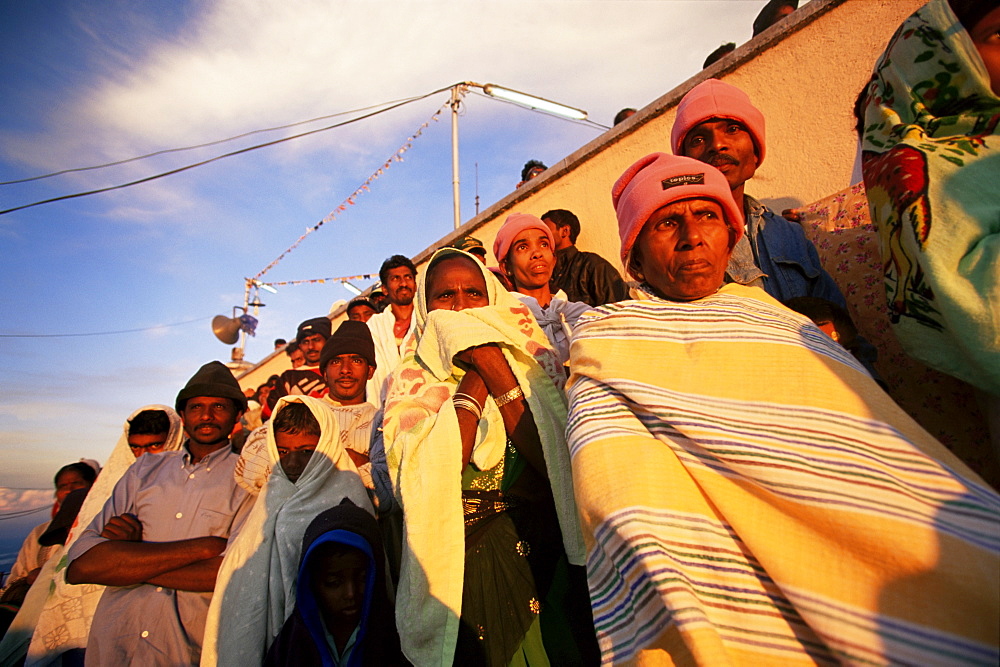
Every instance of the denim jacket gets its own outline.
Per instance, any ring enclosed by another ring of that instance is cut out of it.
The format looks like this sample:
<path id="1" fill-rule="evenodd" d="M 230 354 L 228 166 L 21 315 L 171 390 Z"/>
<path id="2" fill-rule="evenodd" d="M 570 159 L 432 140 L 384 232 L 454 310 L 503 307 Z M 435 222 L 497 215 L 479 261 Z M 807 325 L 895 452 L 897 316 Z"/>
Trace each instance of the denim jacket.
<path id="1" fill-rule="evenodd" d="M 832 278 L 822 267 L 816 249 L 806 237 L 800 225 L 786 220 L 747 195 L 743 198 L 746 223 L 746 232 L 734 249 L 727 267 L 726 280 L 746 285 L 758 285 L 777 300 L 783 302 L 795 297 L 810 296 L 825 299 L 846 308 L 846 302 L 840 290 Z"/>

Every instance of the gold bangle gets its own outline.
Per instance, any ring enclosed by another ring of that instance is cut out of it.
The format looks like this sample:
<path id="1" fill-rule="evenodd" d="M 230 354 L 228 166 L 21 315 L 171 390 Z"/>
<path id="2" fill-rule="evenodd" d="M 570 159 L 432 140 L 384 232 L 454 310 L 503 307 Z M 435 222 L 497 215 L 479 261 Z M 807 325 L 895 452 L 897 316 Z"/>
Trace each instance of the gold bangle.
<path id="1" fill-rule="evenodd" d="M 482 407 L 475 398 L 467 394 L 459 392 L 453 395 L 453 403 L 456 408 L 464 409 L 470 412 L 475 416 L 477 420 L 481 419 L 483 410 Z"/>
<path id="2" fill-rule="evenodd" d="M 508 404 L 524 396 L 523 392 L 519 386 L 515 386 L 514 388 L 495 398 L 495 402 L 498 408 Z"/>

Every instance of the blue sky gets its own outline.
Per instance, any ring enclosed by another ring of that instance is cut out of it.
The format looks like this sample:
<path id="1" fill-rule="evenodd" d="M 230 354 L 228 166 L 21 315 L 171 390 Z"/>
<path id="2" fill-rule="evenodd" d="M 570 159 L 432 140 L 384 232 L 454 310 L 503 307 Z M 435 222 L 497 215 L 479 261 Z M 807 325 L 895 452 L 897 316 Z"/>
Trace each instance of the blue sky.
<path id="1" fill-rule="evenodd" d="M 460 2 L 381 2 L 230 0 L 138 3 L 102 0 L 31 2 L 1 0 L 0 10 L 0 182 L 99 164 L 415 96 L 465 80 L 496 83 L 582 108 L 604 126 L 624 106 L 642 107 L 699 71 L 704 57 L 724 40 L 744 43 L 764 0 Z M 82 457 L 106 459 L 130 411 L 144 403 L 172 403 L 178 390 L 200 365 L 212 359 L 228 360 L 230 349 L 211 336 L 210 319 L 243 303 L 243 277 L 254 275 L 363 183 L 449 96 L 444 92 L 371 119 L 119 191 L 40 206 L 0 216 L 0 334 L 90 333 L 156 327 L 139 333 L 86 337 L 0 338 L 0 488 L 49 488 L 56 468 Z M 385 256 L 416 253 L 452 229 L 449 120 L 446 113 L 346 211 L 306 240 L 264 277 L 274 282 L 375 272 Z M 599 129 L 549 117 L 470 93 L 460 121 L 462 220 L 473 218 L 478 165 L 478 192 L 483 209 L 513 190 L 524 162 L 535 157 L 551 165 L 601 133 Z M 138 179 L 295 131 L 287 130 L 207 148 L 21 184 L 0 185 L 0 209 Z M 338 284 L 286 288 L 264 296 L 257 336 L 247 344 L 247 360 L 257 361 L 270 351 L 274 337 L 291 337 L 299 320 L 326 313 L 331 303 L 352 296 Z M 20 502 L 17 494 L 0 495 L 0 517 Z M 14 521 L 0 521 L 0 536 L 27 531 Z"/>

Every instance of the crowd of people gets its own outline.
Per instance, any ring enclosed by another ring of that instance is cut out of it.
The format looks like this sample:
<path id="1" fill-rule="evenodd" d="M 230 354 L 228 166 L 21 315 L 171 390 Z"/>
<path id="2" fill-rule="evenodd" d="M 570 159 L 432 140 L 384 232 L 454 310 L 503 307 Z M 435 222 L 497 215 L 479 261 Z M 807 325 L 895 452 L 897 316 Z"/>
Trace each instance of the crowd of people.
<path id="1" fill-rule="evenodd" d="M 0 649 L 0 661 L 26 659 L 26 664 L 494 665 L 891 663 L 996 665 L 1000 657 L 1000 495 L 892 401 L 874 373 L 875 350 L 852 326 L 843 295 L 799 225 L 775 214 L 745 191 L 768 150 L 764 116 L 742 90 L 710 78 L 681 99 L 669 141 L 670 152 L 647 154 L 609 185 L 627 279 L 602 257 L 575 248 L 582 222 L 568 209 L 509 214 L 495 235 L 492 267 L 482 240 L 467 236 L 435 252 L 421 273 L 407 257 L 393 254 L 380 268 L 381 298 L 356 298 L 336 327 L 328 316 L 306 319 L 285 349 L 293 367 L 247 393 L 222 363 L 208 362 L 180 389 L 174 406 L 148 405 L 131 414 L 103 471 L 85 461 L 59 470 L 54 520 L 32 531 L 11 584 L 26 594 Z M 908 351 L 977 388 L 987 405 L 1000 406 L 1000 335 L 996 174 L 1000 9 L 962 0 L 932 0 L 901 27 L 857 103 L 866 179 L 885 254 L 892 322 Z M 948 94 L 919 83 L 954 76 Z M 37 542 L 54 531 L 59 534 L 45 553 Z"/>

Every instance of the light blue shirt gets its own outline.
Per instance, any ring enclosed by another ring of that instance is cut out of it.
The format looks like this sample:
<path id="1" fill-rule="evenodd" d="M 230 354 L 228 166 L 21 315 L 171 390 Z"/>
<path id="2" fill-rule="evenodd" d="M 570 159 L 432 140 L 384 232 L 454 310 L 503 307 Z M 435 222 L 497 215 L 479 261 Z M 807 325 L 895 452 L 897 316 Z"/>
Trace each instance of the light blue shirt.
<path id="1" fill-rule="evenodd" d="M 358 633 L 360 628 L 360 624 L 355 628 L 345 645 L 343 656 L 338 652 L 334 638 L 327 629 L 325 623 L 323 623 L 324 633 L 325 637 L 333 658 L 335 667 L 346 667 L 349 661 L 356 643 Z"/>

